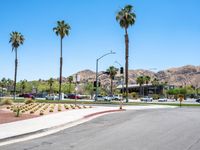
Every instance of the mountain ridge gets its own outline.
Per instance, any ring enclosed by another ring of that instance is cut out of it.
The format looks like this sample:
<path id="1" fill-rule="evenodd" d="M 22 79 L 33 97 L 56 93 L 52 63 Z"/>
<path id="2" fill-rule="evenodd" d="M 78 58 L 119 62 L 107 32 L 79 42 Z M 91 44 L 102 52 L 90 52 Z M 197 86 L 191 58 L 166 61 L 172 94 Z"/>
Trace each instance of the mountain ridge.
<path id="1" fill-rule="evenodd" d="M 143 69 L 129 70 L 129 84 L 136 84 L 136 79 L 138 76 L 147 75 L 151 77 L 151 79 L 157 78 L 160 82 L 166 82 L 169 84 L 177 86 L 192 85 L 196 87 L 200 87 L 200 66 L 188 65 L 184 65 L 186 66 L 178 67 L 173 67 L 165 70 L 161 70 L 157 72 L 155 72 L 148 70 Z M 93 71 L 88 69 L 84 69 L 84 70 L 79 71 L 76 73 L 72 74 L 72 76 L 75 76 L 75 74 L 78 74 L 80 78 L 80 82 L 92 82 L 96 80 L 96 73 Z M 99 72 L 100 77 L 99 75 L 99 80 L 101 81 L 102 85 L 106 86 L 110 84 L 109 76 L 107 75 L 100 75 L 103 72 Z M 114 83 L 117 84 L 120 82 L 116 80 L 115 79 Z M 119 74 L 116 76 L 120 76 Z"/>

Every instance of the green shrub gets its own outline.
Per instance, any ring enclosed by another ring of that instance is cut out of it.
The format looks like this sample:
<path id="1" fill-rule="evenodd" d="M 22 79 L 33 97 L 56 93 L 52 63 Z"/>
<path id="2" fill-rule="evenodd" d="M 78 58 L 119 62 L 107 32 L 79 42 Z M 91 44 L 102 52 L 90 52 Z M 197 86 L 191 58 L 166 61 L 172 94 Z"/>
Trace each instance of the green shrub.
<path id="1" fill-rule="evenodd" d="M 155 100 L 160 98 L 158 94 L 153 94 L 153 99 Z"/>
<path id="2" fill-rule="evenodd" d="M 26 104 L 34 103 L 35 101 L 31 99 L 28 99 L 23 102 Z"/>
<path id="3" fill-rule="evenodd" d="M 139 96 L 138 95 L 136 92 L 133 92 L 129 94 L 130 97 L 134 99 L 138 99 Z"/>
<path id="4" fill-rule="evenodd" d="M 1 105 L 12 105 L 13 104 L 13 100 L 9 99 L 3 99 L 0 104 Z"/>

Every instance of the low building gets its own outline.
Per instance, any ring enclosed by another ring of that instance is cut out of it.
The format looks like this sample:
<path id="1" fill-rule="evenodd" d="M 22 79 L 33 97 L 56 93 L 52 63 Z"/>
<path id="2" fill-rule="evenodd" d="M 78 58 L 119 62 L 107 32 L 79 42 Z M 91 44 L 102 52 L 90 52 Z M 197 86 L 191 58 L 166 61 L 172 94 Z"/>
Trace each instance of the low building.
<path id="1" fill-rule="evenodd" d="M 141 86 L 138 84 L 132 84 L 128 85 L 128 93 L 130 93 L 135 92 L 139 94 L 137 95 L 145 95 L 160 94 L 165 94 L 163 93 L 164 89 L 169 90 L 167 89 L 172 89 L 175 87 L 172 85 L 159 85 L 145 84 Z M 124 92 L 126 90 L 126 86 L 119 85 L 118 87 L 117 85 L 117 90 L 118 88 L 121 92 L 121 94 L 124 88 Z"/>

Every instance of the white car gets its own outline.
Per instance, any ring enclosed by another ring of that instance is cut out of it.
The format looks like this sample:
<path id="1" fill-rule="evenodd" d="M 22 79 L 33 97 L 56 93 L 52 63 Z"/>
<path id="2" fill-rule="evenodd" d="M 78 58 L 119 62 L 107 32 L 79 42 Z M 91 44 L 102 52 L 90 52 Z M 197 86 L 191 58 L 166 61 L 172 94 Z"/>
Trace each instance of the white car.
<path id="1" fill-rule="evenodd" d="M 142 98 L 139 100 L 146 102 L 152 102 L 153 98 L 148 96 L 146 96 Z"/>
<path id="2" fill-rule="evenodd" d="M 109 101 L 114 100 L 114 97 L 112 96 L 105 96 L 104 99 L 105 101 Z"/>
<path id="3" fill-rule="evenodd" d="M 104 97 L 100 95 L 98 95 L 97 98 L 97 100 L 102 101 L 104 100 Z M 96 100 L 96 96 L 94 96 L 94 100 Z"/>
<path id="4" fill-rule="evenodd" d="M 167 102 L 167 98 L 160 98 L 159 97 L 158 102 Z"/>
<path id="5" fill-rule="evenodd" d="M 48 95 L 44 98 L 46 98 L 46 100 L 58 100 L 59 98 L 59 96 L 55 95 Z"/>
<path id="6" fill-rule="evenodd" d="M 122 98 L 122 96 L 118 95 L 113 95 L 113 99 L 116 100 L 121 100 Z"/>

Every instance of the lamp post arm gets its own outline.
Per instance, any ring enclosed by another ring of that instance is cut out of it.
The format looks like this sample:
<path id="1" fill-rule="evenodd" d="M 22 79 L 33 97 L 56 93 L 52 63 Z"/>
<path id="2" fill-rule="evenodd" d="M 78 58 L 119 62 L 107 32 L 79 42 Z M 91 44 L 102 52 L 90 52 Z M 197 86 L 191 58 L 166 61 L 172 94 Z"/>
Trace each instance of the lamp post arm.
<path id="1" fill-rule="evenodd" d="M 115 52 L 111 52 L 113 51 L 110 52 L 105 54 L 98 58 L 97 60 L 99 60 L 104 57 L 110 54 L 115 54 Z"/>

